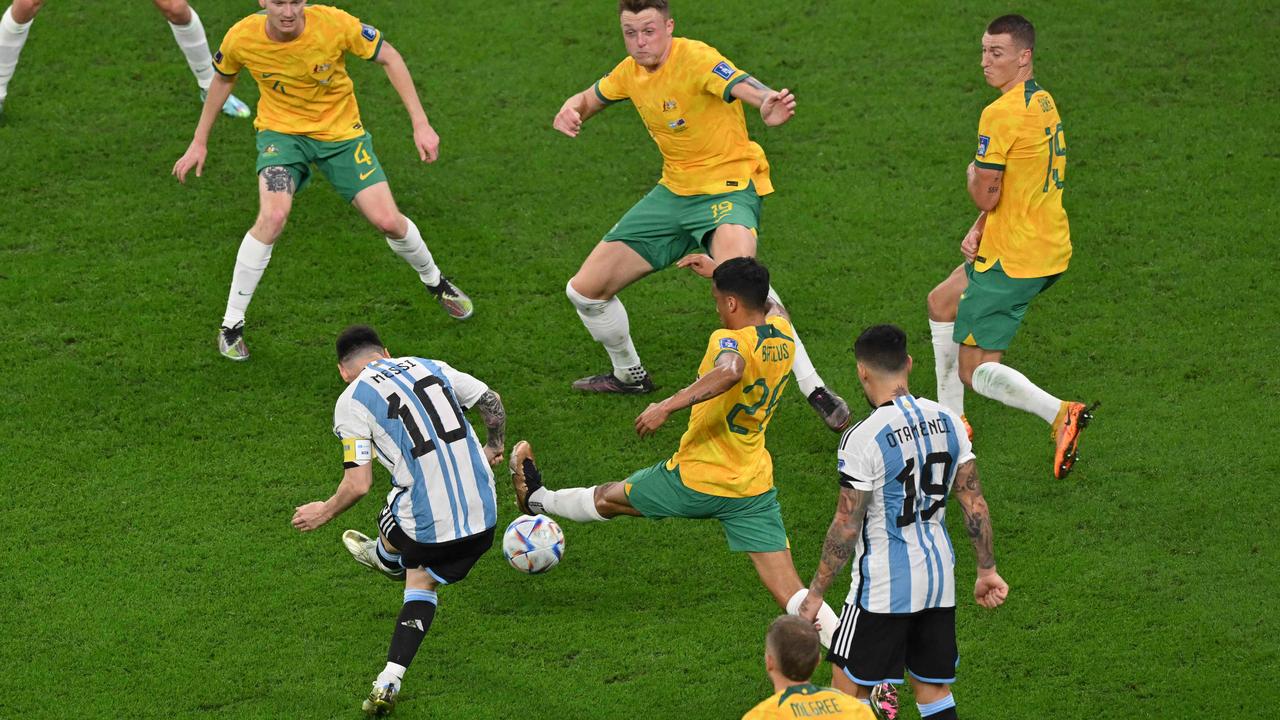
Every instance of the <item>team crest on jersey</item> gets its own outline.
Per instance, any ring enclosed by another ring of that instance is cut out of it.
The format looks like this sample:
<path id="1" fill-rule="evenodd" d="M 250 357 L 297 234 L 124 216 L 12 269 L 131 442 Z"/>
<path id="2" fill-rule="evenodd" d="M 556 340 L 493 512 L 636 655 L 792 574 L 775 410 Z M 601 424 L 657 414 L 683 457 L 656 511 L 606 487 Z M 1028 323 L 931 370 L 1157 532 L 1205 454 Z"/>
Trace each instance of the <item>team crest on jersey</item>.
<path id="1" fill-rule="evenodd" d="M 314 66 L 313 73 L 318 73 L 325 72 L 331 68 L 331 63 L 325 63 Z"/>
<path id="2" fill-rule="evenodd" d="M 979 140 L 976 155 L 979 157 L 985 157 L 988 149 L 990 140 L 989 136 L 979 135 Z"/>
<path id="3" fill-rule="evenodd" d="M 728 350 L 738 350 L 738 344 L 736 340 L 732 338 L 722 338 L 720 341 L 720 348 Z"/>
<path id="4" fill-rule="evenodd" d="M 663 102 L 663 111 L 668 112 L 677 109 L 677 101 L 674 99 L 669 99 Z"/>
<path id="5" fill-rule="evenodd" d="M 366 24 L 362 24 L 362 29 L 361 34 L 364 39 L 371 41 L 376 38 L 378 31 L 373 27 Z"/>
<path id="6" fill-rule="evenodd" d="M 728 80 L 731 78 L 734 72 L 732 67 L 726 62 L 722 61 L 713 68 L 712 72 L 723 79 Z"/>

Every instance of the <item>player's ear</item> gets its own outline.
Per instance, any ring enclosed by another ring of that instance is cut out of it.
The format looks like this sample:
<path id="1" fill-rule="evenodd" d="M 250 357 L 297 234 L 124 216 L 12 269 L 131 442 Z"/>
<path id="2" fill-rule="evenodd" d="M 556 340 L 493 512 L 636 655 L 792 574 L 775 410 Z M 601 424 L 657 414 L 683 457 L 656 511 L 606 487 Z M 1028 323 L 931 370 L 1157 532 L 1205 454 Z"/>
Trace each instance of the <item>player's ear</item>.
<path id="1" fill-rule="evenodd" d="M 382 357 L 386 359 L 390 359 L 391 355 L 389 353 L 388 349 L 384 346 L 381 351 L 382 355 Z"/>
<path id="2" fill-rule="evenodd" d="M 776 668 L 776 662 L 774 658 L 770 652 L 766 648 L 765 657 L 765 666 L 767 672 L 773 672 Z"/>
<path id="3" fill-rule="evenodd" d="M 908 356 L 906 367 L 906 371 L 909 375 L 913 366 L 913 359 L 911 355 Z"/>

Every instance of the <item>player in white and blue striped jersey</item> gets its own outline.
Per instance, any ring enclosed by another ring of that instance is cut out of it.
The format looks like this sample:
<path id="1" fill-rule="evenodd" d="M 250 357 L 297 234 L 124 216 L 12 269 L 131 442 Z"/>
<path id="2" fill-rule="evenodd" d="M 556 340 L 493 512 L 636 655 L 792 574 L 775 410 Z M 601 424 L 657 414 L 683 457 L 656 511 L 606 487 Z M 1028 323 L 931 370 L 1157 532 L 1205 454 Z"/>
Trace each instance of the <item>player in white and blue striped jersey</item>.
<path id="1" fill-rule="evenodd" d="M 911 365 L 904 331 L 890 324 L 865 329 L 854 344 L 858 375 L 873 413 L 843 435 L 838 452 L 840 495 L 836 515 L 828 531 L 820 563 L 799 614 L 811 621 L 831 580 L 852 556 L 852 585 L 827 657 L 833 664 L 833 686 L 865 700 L 875 687 L 900 683 L 907 671 L 923 720 L 954 720 L 957 710 L 950 689 L 958 662 L 955 627 L 954 551 L 944 522 L 948 496 L 954 496 L 963 510 L 965 525 L 977 555 L 976 602 L 991 609 L 1005 601 L 1009 588 L 996 571 L 989 514 L 977 475 L 975 456 L 960 417 L 934 401 L 911 396 L 907 383 Z"/>
<path id="2" fill-rule="evenodd" d="M 405 583 L 404 601 L 391 639 L 387 663 L 362 707 L 369 714 L 385 715 L 393 709 L 403 676 L 434 619 L 438 586 L 461 581 L 493 543 L 497 515 L 492 467 L 503 460 L 506 415 L 499 396 L 482 382 L 439 361 L 416 357 L 391 357 L 372 327 L 354 326 L 343 331 L 336 341 L 340 375 L 349 384 L 335 406 L 334 431 L 343 443 L 344 477 L 331 499 L 298 507 L 292 523 L 301 531 L 314 530 L 353 505 L 372 488 L 372 461 L 376 458 L 391 474 L 391 487 L 378 520 L 379 536 L 373 540 L 353 529 L 343 533 L 343 542 L 358 562 Z M 462 412 L 476 408 L 488 429 L 483 447 Z"/>

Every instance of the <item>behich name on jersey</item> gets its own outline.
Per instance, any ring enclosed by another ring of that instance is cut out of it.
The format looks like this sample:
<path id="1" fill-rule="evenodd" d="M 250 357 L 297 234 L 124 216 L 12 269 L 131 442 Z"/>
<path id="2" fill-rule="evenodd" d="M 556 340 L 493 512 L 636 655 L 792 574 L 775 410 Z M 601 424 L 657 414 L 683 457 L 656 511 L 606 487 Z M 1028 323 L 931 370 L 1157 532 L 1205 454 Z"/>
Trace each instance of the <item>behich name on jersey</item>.
<path id="1" fill-rule="evenodd" d="M 392 367 L 385 368 L 381 367 L 371 368 L 380 373 L 371 380 L 375 385 L 380 383 L 385 379 L 390 379 L 407 371 L 418 366 L 418 364 L 412 360 L 401 360 Z"/>
<path id="2" fill-rule="evenodd" d="M 895 428 L 890 428 L 884 433 L 884 437 L 889 447 L 896 448 L 899 444 L 936 434 L 945 434 L 955 432 L 948 417 L 941 416 L 923 423 L 905 425 Z"/>

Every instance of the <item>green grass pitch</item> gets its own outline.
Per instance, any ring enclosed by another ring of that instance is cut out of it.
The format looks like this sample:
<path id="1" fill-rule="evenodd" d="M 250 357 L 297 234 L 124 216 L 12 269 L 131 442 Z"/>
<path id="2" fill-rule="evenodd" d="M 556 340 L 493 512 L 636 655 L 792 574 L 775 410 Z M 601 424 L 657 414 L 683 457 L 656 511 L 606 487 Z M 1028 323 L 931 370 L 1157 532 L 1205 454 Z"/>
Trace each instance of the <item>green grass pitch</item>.
<path id="1" fill-rule="evenodd" d="M 341 474 L 330 414 L 341 388 L 330 343 L 346 323 L 372 322 L 394 352 L 441 358 L 488 381 L 506 399 L 510 439 L 531 438 L 552 484 L 613 481 L 674 451 L 687 414 L 680 414 L 651 441 L 636 440 L 630 425 L 648 399 L 571 395 L 569 381 L 607 366 L 561 289 L 598 237 L 655 182 L 661 161 L 630 106 L 609 108 L 572 141 L 549 128 L 561 101 L 605 73 L 624 53 L 612 0 L 518 3 L 351 1 L 339 4 L 381 28 L 406 57 L 443 143 L 437 165 L 418 163 L 401 103 L 378 67 L 351 60 L 362 110 L 403 211 L 417 221 L 442 267 L 476 298 L 476 317 L 460 325 L 441 313 L 400 260 L 322 180 L 302 194 L 249 313 L 250 362 L 227 363 L 213 348 L 237 245 L 256 213 L 251 125 L 220 118 L 204 176 L 181 188 L 168 173 L 188 143 L 200 108 L 194 83 L 163 20 L 148 2 L 56 2 L 38 17 L 10 90 L 0 131 L 0 360 L 5 372 L 0 410 L 0 718 L 351 718 L 383 659 L 401 591 L 351 562 L 338 540 L 345 526 L 372 530 L 380 499 L 372 496 L 323 530 L 302 536 L 288 525 L 294 506 L 330 495 Z M 1037 77 L 1061 105 L 1070 151 L 1067 202 L 1076 254 L 1066 278 L 1033 305 L 1008 360 L 1052 393 L 1104 402 L 1069 481 L 1050 480 L 1048 432 L 1035 418 L 970 395 L 968 406 L 1010 600 L 993 613 L 971 602 L 972 554 L 955 517 L 961 661 L 955 693 L 962 716 L 988 718 L 1270 717 L 1279 700 L 1278 456 L 1277 204 L 1280 12 L 1273 2 L 1033 3 L 1017 6 L 1038 26 Z M 924 298 L 959 260 L 958 242 L 975 214 L 962 186 L 981 108 L 995 96 L 978 69 L 983 24 L 1012 7 L 997 3 L 687 2 L 676 4 L 677 33 L 707 41 L 770 85 L 795 89 L 799 115 L 779 130 L 748 122 L 771 159 L 778 192 L 766 202 L 761 252 L 821 372 L 853 404 L 860 400 L 849 345 L 862 326 L 889 320 L 908 328 L 915 358 L 914 391 L 934 395 Z M 771 691 L 763 673 L 762 634 L 776 611 L 744 556 L 728 554 L 715 524 L 624 520 L 587 526 L 566 522 L 567 557 L 550 575 L 528 578 L 509 569 L 495 549 L 463 584 L 442 590 L 439 616 L 407 678 L 399 718 L 736 718 Z M 784 512 L 802 578 L 810 578 L 835 504 L 834 438 L 790 390 L 769 433 Z M 623 292 L 638 348 L 664 393 L 690 382 L 715 318 L 704 280 L 667 270 Z M 196 0 L 213 45 L 255 2 Z M 500 526 L 516 515 L 500 474 Z M 258 91 L 243 77 L 236 91 L 252 104 Z"/>

